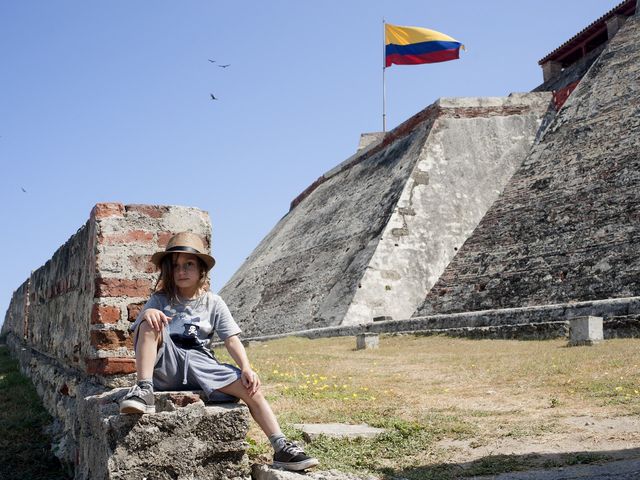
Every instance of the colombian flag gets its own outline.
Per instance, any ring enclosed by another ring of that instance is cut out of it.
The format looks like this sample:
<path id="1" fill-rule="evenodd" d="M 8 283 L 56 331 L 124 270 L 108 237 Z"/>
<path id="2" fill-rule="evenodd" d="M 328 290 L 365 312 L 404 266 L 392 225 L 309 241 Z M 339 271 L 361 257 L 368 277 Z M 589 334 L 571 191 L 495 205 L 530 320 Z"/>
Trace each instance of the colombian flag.
<path id="1" fill-rule="evenodd" d="M 465 48 L 461 43 L 445 34 L 426 28 L 385 24 L 385 68 L 393 64 L 402 65 L 409 65 L 440 62 L 458 59 L 460 48 Z"/>

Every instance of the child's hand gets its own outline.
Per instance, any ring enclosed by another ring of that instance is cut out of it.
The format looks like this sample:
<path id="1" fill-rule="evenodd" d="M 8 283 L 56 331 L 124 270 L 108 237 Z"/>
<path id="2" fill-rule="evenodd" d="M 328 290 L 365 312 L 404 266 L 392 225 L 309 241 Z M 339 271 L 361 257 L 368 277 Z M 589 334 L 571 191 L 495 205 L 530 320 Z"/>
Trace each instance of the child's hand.
<path id="1" fill-rule="evenodd" d="M 241 371 L 241 381 L 243 385 L 248 391 L 250 396 L 253 396 L 258 390 L 261 384 L 260 380 L 258 376 L 252 369 L 247 367 Z"/>
<path id="2" fill-rule="evenodd" d="M 147 322 L 153 329 L 157 331 L 161 331 L 170 321 L 172 317 L 167 317 L 162 311 L 155 309 L 151 308 L 146 310 L 143 316 L 143 320 Z"/>

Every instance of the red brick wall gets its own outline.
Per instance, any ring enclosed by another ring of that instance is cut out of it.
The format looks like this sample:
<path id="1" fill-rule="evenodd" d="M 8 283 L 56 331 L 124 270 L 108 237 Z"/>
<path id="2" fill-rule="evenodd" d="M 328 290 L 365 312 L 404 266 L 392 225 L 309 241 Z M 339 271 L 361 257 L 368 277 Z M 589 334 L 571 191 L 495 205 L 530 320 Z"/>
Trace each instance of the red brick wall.
<path id="1" fill-rule="evenodd" d="M 153 253 L 164 248 L 169 238 L 178 231 L 191 231 L 201 236 L 210 245 L 211 228 L 208 213 L 195 208 L 151 205 L 124 205 L 120 203 L 99 203 L 92 210 L 88 222 L 60 248 L 46 264 L 33 272 L 28 280 L 15 291 L 6 315 L 3 330 L 43 353 L 58 360 L 62 365 L 104 378 L 136 371 L 129 326 L 150 294 L 158 276 L 149 260 Z"/>

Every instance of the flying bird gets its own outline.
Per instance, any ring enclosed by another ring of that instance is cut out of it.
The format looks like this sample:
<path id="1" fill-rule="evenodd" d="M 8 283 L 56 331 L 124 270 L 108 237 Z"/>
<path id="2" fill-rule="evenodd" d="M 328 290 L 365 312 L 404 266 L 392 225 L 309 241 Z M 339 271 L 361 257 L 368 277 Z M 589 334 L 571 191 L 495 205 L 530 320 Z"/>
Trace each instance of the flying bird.
<path id="1" fill-rule="evenodd" d="M 214 94 L 210 94 L 211 99 L 213 100 L 217 100 L 219 99 L 215 97 Z"/>
<path id="2" fill-rule="evenodd" d="M 216 63 L 216 61 L 214 60 L 208 59 L 208 61 L 212 63 Z"/>
<path id="3" fill-rule="evenodd" d="M 223 65 L 217 65 L 221 68 L 226 68 L 230 66 L 230 64 L 227 64 Z"/>
<path id="4" fill-rule="evenodd" d="M 27 191 L 23 188 L 25 187 L 21 187 L 22 192 L 27 193 Z"/>

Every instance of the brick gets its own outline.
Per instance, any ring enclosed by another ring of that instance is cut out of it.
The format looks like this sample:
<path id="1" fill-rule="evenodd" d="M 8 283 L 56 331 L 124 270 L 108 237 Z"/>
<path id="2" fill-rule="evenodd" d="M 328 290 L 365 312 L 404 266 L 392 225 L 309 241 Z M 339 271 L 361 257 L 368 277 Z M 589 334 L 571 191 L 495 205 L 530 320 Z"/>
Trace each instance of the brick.
<path id="1" fill-rule="evenodd" d="M 152 242 L 154 238 L 153 233 L 141 230 L 132 230 L 132 231 L 109 234 L 103 234 L 98 237 L 99 243 L 107 245 L 121 244 L 138 243 L 147 244 Z"/>
<path id="2" fill-rule="evenodd" d="M 128 334 L 129 333 L 121 330 L 92 330 L 90 333 L 91 343 L 96 349 L 111 350 L 123 347 L 133 349 L 133 337 Z"/>
<path id="3" fill-rule="evenodd" d="M 125 208 L 127 212 L 133 212 L 142 214 L 152 218 L 158 218 L 162 217 L 165 213 L 169 211 L 169 207 L 165 206 L 150 205 L 138 204 L 133 204 L 131 205 L 127 205 Z"/>
<path id="4" fill-rule="evenodd" d="M 94 298 L 105 297 L 146 297 L 150 295 L 151 291 L 151 285 L 150 281 L 143 279 L 131 279 L 109 278 L 96 278 Z"/>
<path id="5" fill-rule="evenodd" d="M 170 400 L 175 406 L 180 407 L 185 407 L 188 405 L 202 401 L 199 394 L 190 392 L 172 392 L 167 395 L 168 400 Z"/>
<path id="6" fill-rule="evenodd" d="M 92 309 L 91 320 L 91 324 L 113 324 L 119 321 L 121 312 L 119 307 L 94 304 Z"/>
<path id="7" fill-rule="evenodd" d="M 158 246 L 162 248 L 166 247 L 170 238 L 176 234 L 173 232 L 158 232 Z"/>
<path id="8" fill-rule="evenodd" d="M 133 358 L 112 357 L 111 358 L 85 359 L 86 369 L 87 374 L 92 375 L 105 375 L 128 374 L 136 372 L 135 361 Z"/>
<path id="9" fill-rule="evenodd" d="M 136 319 L 141 310 L 144 305 L 144 301 L 139 303 L 132 303 L 127 306 L 128 316 L 128 320 L 133 323 Z"/>
<path id="10" fill-rule="evenodd" d="M 131 265 L 134 269 L 140 272 L 149 273 L 155 273 L 156 269 L 155 265 L 150 261 L 151 255 L 132 255 L 128 257 Z"/>
<path id="11" fill-rule="evenodd" d="M 114 216 L 124 216 L 125 210 L 123 204 L 119 203 L 97 203 L 93 208 L 91 212 L 91 217 L 98 219 Z"/>

